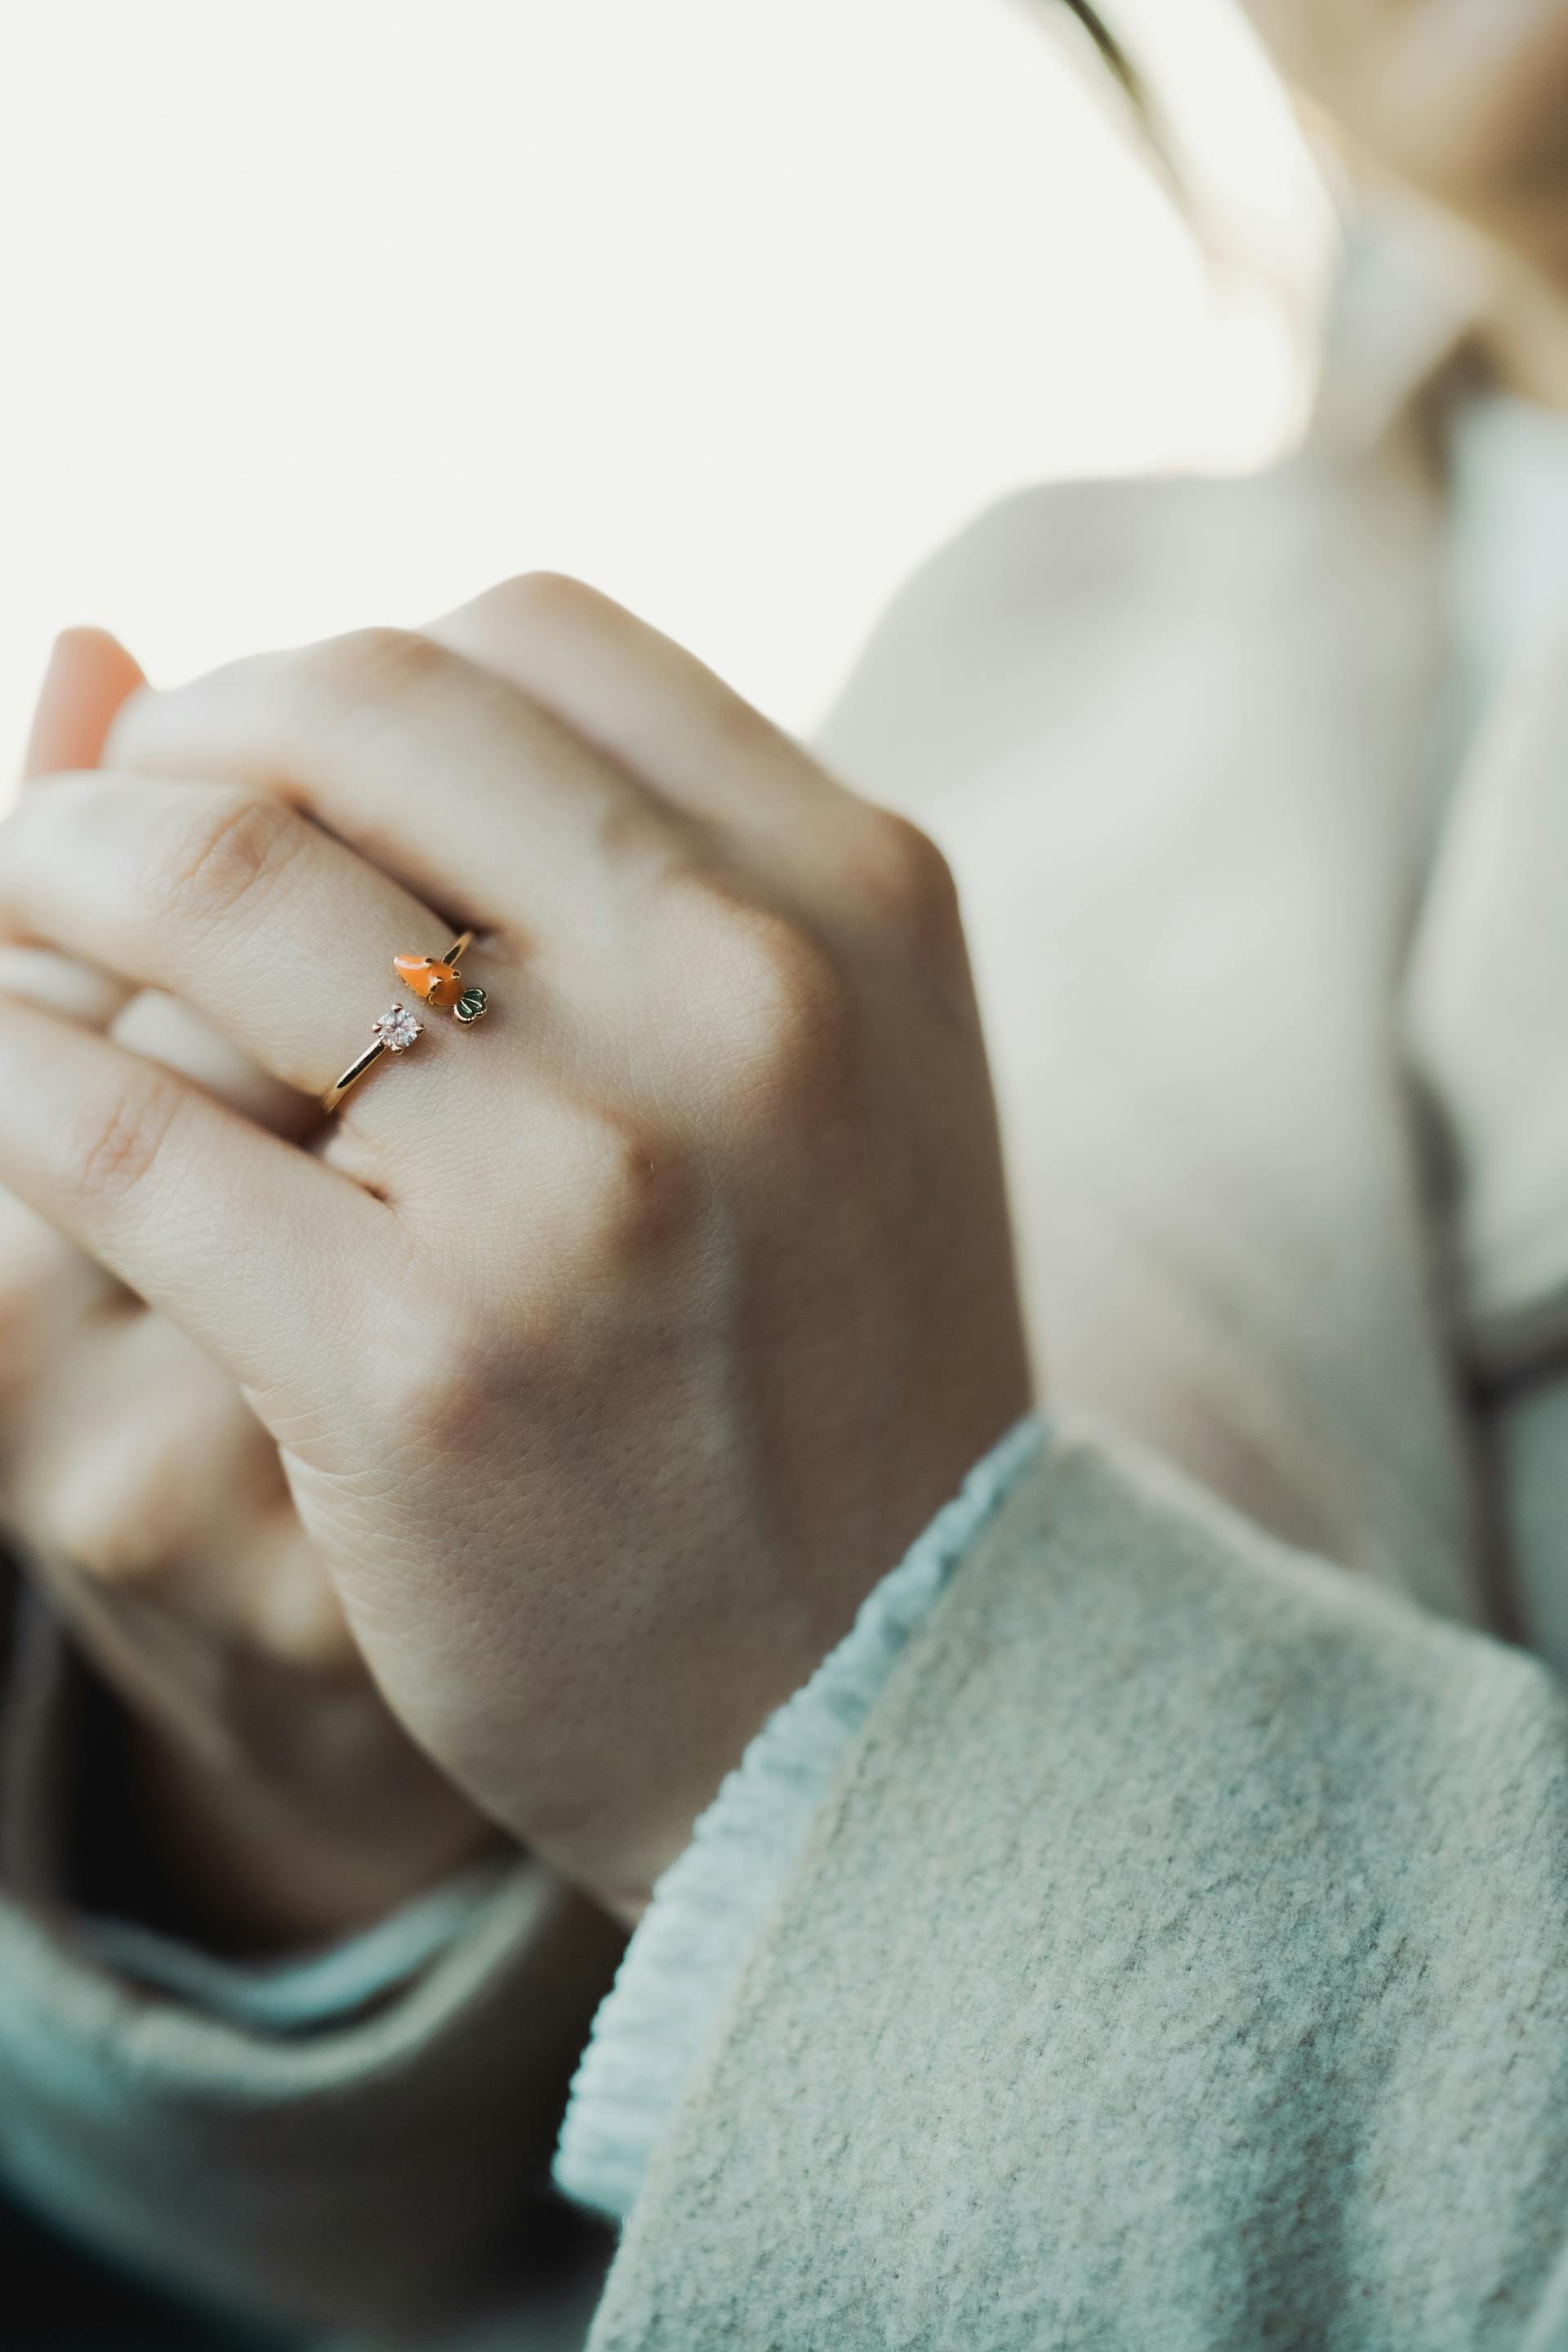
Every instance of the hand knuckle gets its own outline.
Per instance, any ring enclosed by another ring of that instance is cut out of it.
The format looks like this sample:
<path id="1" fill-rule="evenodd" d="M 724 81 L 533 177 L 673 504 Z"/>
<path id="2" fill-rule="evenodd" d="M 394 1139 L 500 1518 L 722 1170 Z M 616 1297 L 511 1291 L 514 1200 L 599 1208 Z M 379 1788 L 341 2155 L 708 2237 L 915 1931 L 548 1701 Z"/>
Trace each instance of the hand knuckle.
<path id="1" fill-rule="evenodd" d="M 397 1331 L 385 1333 L 375 1342 L 374 1405 L 376 1421 L 391 1445 L 416 1453 L 460 1451 L 466 1442 L 478 1445 L 481 1425 L 488 1430 L 496 1403 L 515 1391 L 519 1355 L 512 1337 L 487 1307 L 460 1307 L 439 1295 L 411 1297 L 401 1303 Z"/>
<path id="2" fill-rule="evenodd" d="M 598 593 L 571 574 L 542 569 L 520 574 L 500 583 L 477 601 L 480 608 L 486 608 L 523 630 L 541 625 L 548 630 L 558 626 L 600 623 L 611 608 Z"/>
<path id="3" fill-rule="evenodd" d="M 99 1213 L 121 1211 L 153 1175 L 163 1160 L 184 1097 L 179 1080 L 149 1064 L 121 1081 L 107 1097 L 84 1099 L 75 1109 L 75 1134 L 67 1139 L 67 1164 L 79 1196 Z"/>
<path id="4" fill-rule="evenodd" d="M 437 1318 L 432 1326 L 433 1360 L 438 1370 L 439 1402 L 446 1412 L 469 1417 L 511 1388 L 517 1367 L 513 1336 L 489 1310 L 476 1308 L 467 1312 L 448 1312 Z M 428 1412 L 432 1400 L 416 1391 L 408 1401 L 415 1417 Z"/>
<path id="5" fill-rule="evenodd" d="M 954 946 L 963 936 L 958 892 L 952 871 L 942 851 L 920 827 L 896 813 L 878 811 L 871 815 L 858 856 L 850 862 L 858 898 L 871 919 L 910 945 L 935 951 Z"/>
<path id="6" fill-rule="evenodd" d="M 297 1573 L 269 1580 L 254 1592 L 247 1632 L 266 1664 L 309 1675 L 322 1696 L 329 1689 L 348 1699 L 363 1692 L 366 1667 L 342 1609 L 324 1574 L 319 1572 L 307 1579 Z M 263 1708 L 273 1689 L 269 1676 L 261 1688 Z M 253 1727 L 264 1737 L 265 1723 Z"/>
<path id="7" fill-rule="evenodd" d="M 172 818 L 150 861 L 144 893 L 153 916 L 205 927 L 221 920 L 269 887 L 300 845 L 303 822 L 283 803 L 264 795 L 196 788 Z"/>
<path id="8" fill-rule="evenodd" d="M 158 719 L 162 697 L 152 686 L 144 683 L 131 692 L 110 719 L 100 757 L 102 766 L 110 771 L 138 767 L 149 750 L 156 744 Z"/>
<path id="9" fill-rule="evenodd" d="M 590 1270 L 613 1276 L 644 1272 L 678 1253 L 689 1234 L 695 1202 L 689 1160 L 673 1139 L 647 1122 L 607 1121 L 594 1139 L 579 1191 Z"/>
<path id="10" fill-rule="evenodd" d="M 432 639 L 416 632 L 374 625 L 343 635 L 310 648 L 294 657 L 297 679 L 308 705 L 353 706 L 395 698 L 418 688 L 450 663 L 450 656 Z"/>
<path id="11" fill-rule="evenodd" d="M 730 926 L 727 984 L 745 1069 L 775 1113 L 789 1123 L 830 1110 L 853 1081 L 858 1062 L 859 1014 L 852 977 L 827 943 L 799 920 L 772 909 L 750 908 L 739 911 Z"/>
<path id="12" fill-rule="evenodd" d="M 45 1547 L 97 1584 L 127 1587 L 153 1582 L 164 1564 L 163 1547 L 144 1519 L 138 1496 L 121 1480 L 91 1475 L 65 1479 L 52 1500 L 43 1535 Z"/>

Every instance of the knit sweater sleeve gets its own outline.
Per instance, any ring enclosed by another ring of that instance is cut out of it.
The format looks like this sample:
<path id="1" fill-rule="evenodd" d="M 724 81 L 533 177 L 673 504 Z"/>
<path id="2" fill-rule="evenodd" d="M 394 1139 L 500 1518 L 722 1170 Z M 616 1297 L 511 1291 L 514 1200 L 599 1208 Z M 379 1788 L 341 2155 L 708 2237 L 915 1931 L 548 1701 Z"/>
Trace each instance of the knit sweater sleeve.
<path id="1" fill-rule="evenodd" d="M 554 2181 L 568 2197 L 618 2221 L 629 2215 L 649 2158 L 747 1954 L 802 1846 L 849 1743 L 870 1711 L 897 1658 L 984 1528 L 1043 1444 L 1041 1425 L 1033 1417 L 1019 1423 L 973 1469 L 962 1488 L 867 1599 L 850 1632 L 813 1676 L 764 1726 L 696 1827 L 689 1845 L 660 1880 L 595 2022 L 574 2084 L 555 2157 Z"/>
<path id="2" fill-rule="evenodd" d="M 0 2176 L 8 2191 L 100 2258 L 222 2314 L 357 2332 L 420 2326 L 430 2342 L 478 2305 L 532 2313 L 549 2294 L 563 2246 L 562 2214 L 545 2179 L 567 2082 L 623 1939 L 608 1922 L 525 1854 L 471 1874 L 347 1942 L 269 1969 L 226 1962 L 126 1922 L 90 1916 L 70 1899 L 77 1666 L 68 1643 L 17 1587 L 0 1586 L 17 1622 L 0 1728 Z"/>
<path id="3" fill-rule="evenodd" d="M 1263 2342 L 1354 2352 L 1561 2352 L 1568 2338 L 1563 2185 L 1568 2160 L 1568 1692 L 1542 1664 L 1275 1542 L 1145 1456 L 1063 1428 L 976 1539 L 886 1679 L 744 1959 L 647 2169 L 595 2323 L 592 2352 L 730 2352 L 736 2344 L 940 2352 L 1249 2352 Z"/>

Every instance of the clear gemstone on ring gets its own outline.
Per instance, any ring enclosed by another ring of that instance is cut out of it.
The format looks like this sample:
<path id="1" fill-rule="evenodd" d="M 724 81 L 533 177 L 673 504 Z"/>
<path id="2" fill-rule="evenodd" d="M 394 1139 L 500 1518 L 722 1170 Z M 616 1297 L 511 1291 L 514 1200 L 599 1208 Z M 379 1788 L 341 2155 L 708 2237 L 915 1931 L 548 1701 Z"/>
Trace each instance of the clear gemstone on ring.
<path id="1" fill-rule="evenodd" d="M 402 1003 L 395 1003 L 373 1024 L 372 1033 L 387 1050 L 395 1054 L 411 1046 L 422 1032 L 423 1025 Z"/>

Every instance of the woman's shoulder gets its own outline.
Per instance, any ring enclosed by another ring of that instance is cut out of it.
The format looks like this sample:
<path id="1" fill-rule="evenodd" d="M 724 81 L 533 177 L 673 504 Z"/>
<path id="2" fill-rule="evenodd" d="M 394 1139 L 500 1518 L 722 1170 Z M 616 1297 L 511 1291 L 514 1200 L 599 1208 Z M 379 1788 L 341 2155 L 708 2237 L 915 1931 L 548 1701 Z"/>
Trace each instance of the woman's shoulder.
<path id="1" fill-rule="evenodd" d="M 1019 489 L 987 508 L 920 566 L 879 620 L 816 739 L 826 757 L 870 791 L 919 784 L 923 749 L 947 756 L 975 725 L 1047 724 L 1060 707 L 1067 712 L 1180 635 L 1208 626 L 1226 635 L 1267 611 L 1288 615 L 1367 556 L 1381 565 L 1407 535 L 1388 528 L 1388 485 L 1377 475 L 1305 453 L 1252 475 L 1168 475 L 1053 482 Z"/>
<path id="2" fill-rule="evenodd" d="M 1232 569 L 1248 554 L 1273 569 L 1308 539 L 1315 544 L 1339 516 L 1409 495 L 1404 469 L 1386 463 L 1344 459 L 1309 449 L 1257 471 L 1233 475 L 1170 473 L 1044 482 L 1010 492 L 984 509 L 922 562 L 889 606 L 877 635 L 995 611 L 1039 610 L 1068 602 L 1075 608 L 1100 586 L 1121 594 L 1147 579 L 1167 587 L 1209 560 Z"/>
<path id="3" fill-rule="evenodd" d="M 892 610 L 908 609 L 929 596 L 963 595 L 980 586 L 994 594 L 1026 587 L 1047 593 L 1080 580 L 1086 564 L 1100 566 L 1134 562 L 1169 547 L 1171 532 L 1205 531 L 1272 489 L 1285 468 L 1270 468 L 1266 473 L 1234 478 L 1174 473 L 1044 481 L 1016 488 L 989 503 L 927 558 L 900 592 Z"/>

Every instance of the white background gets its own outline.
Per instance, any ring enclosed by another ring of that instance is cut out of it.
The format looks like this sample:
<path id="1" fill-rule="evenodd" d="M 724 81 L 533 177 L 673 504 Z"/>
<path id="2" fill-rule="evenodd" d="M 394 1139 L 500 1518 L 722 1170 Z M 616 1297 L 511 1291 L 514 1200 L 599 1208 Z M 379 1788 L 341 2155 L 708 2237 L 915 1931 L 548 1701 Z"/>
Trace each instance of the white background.
<path id="1" fill-rule="evenodd" d="M 674 631 L 789 725 L 807 727 L 899 577 L 984 500 L 1031 478 L 1166 463 L 1249 464 L 1288 434 L 1301 389 L 1291 322 L 1326 249 L 1323 209 L 1285 106 L 1223 0 L 1147 0 L 1124 7 L 1195 150 L 1226 253 L 1210 268 L 1121 138 L 1079 47 L 1016 0 L 5 0 L 0 37 L 0 795 L 54 629 L 79 619 L 115 627 L 158 677 L 172 678 L 249 648 L 381 619 L 410 624 L 509 572 L 542 564 L 580 572 Z"/>

